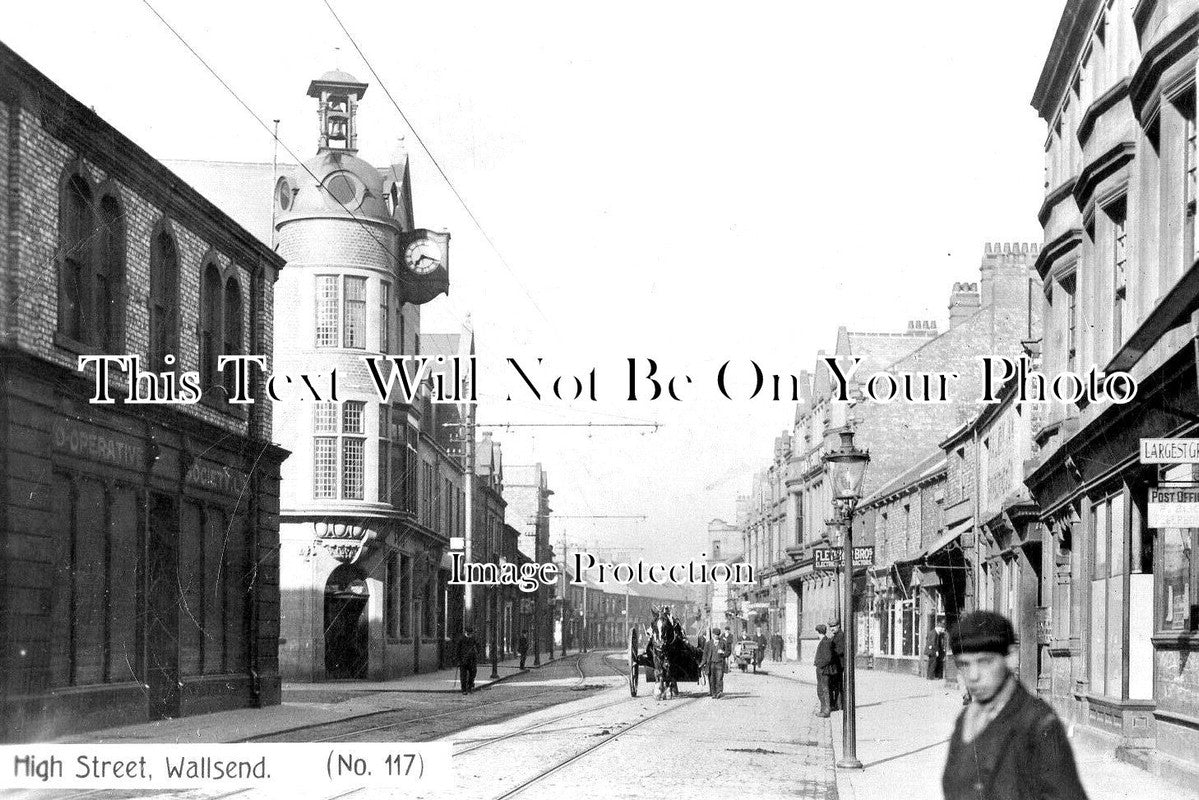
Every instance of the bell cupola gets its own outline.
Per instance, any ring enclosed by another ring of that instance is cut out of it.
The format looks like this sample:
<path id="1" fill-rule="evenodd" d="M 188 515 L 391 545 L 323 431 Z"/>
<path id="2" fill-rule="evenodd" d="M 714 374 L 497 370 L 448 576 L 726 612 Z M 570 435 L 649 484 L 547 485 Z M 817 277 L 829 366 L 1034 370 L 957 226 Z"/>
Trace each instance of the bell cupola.
<path id="1" fill-rule="evenodd" d="M 357 152 L 356 114 L 358 101 L 364 96 L 368 84 L 358 81 L 354 76 L 339 70 L 333 70 L 312 81 L 306 94 L 319 100 L 320 134 L 318 148 L 320 152 L 332 151 Z"/>

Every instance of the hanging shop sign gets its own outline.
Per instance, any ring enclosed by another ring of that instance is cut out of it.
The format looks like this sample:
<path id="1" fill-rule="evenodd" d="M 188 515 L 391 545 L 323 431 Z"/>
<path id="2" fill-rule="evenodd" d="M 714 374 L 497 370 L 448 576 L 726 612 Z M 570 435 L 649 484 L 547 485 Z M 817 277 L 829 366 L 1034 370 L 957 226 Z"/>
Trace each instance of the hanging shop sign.
<path id="1" fill-rule="evenodd" d="M 1148 499 L 1148 526 L 1152 528 L 1190 528 L 1199 527 L 1199 483 L 1183 483 L 1166 486 L 1150 487 Z"/>
<path id="2" fill-rule="evenodd" d="M 814 568 L 818 569 L 827 568 L 841 568 L 843 561 L 843 548 L 829 548 L 823 547 L 813 549 Z M 874 546 L 869 546 L 853 547 L 853 564 L 855 568 L 872 566 L 874 562 Z"/>

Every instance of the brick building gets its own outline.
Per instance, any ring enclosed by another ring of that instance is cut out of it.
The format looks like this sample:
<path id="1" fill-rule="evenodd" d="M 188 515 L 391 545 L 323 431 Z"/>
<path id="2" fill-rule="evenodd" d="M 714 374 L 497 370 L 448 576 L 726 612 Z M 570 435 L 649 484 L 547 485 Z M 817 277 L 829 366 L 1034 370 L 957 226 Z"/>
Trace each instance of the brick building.
<path id="1" fill-rule="evenodd" d="M 0 736 L 8 740 L 37 740 L 88 728 L 279 703 L 278 634 L 278 518 L 280 466 L 287 454 L 271 443 L 271 404 L 230 405 L 215 362 L 220 354 L 272 356 L 274 287 L 284 260 L 95 114 L 0 44 L 0 327 L 0 543 Z M 197 372 L 202 396 L 194 405 L 128 404 L 129 381 L 115 372 L 110 381 L 114 404 L 92 404 L 95 369 L 78 370 L 78 357 L 90 354 L 136 354 L 144 370 L 170 374 L 137 379 L 142 391 L 165 393 L 169 381 Z"/>
<path id="2" fill-rule="evenodd" d="M 1046 194 L 1040 211 L 1045 243 L 1037 263 L 1045 321 L 1043 360 L 1046 373 L 1128 370 L 1140 388 L 1134 403 L 1084 402 L 1052 405 L 1033 433 L 1040 452 L 1026 467 L 1026 480 L 1047 531 L 1042 547 L 1056 574 L 1049 584 L 1047 695 L 1079 732 L 1156 771 L 1194 785 L 1199 768 L 1199 572 L 1195 570 L 1196 528 L 1149 527 L 1147 490 L 1162 480 L 1195 480 L 1190 465 L 1162 469 L 1138 463 L 1139 439 L 1196 436 L 1195 310 L 1199 307 L 1199 272 L 1196 268 L 1196 61 L 1199 50 L 1199 3 L 1194 0 L 1146 0 L 1135 2 L 1068 1 L 1035 89 L 1032 104 L 1046 123 Z"/>

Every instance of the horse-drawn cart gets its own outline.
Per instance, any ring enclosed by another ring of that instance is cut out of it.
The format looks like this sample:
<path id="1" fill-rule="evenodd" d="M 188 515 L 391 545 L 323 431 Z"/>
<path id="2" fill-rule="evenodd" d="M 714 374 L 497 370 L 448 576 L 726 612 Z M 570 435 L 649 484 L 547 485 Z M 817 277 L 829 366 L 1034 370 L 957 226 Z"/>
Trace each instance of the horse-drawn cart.
<path id="1" fill-rule="evenodd" d="M 656 614 L 643 639 L 637 627 L 629 629 L 627 655 L 629 670 L 628 680 L 631 696 L 636 697 L 642 668 L 646 671 L 646 683 L 657 683 L 656 693 L 657 699 L 678 696 L 678 681 L 698 682 L 700 678 L 700 663 L 702 655 L 698 649 L 687 642 L 680 625 L 670 617 L 668 608 Z"/>

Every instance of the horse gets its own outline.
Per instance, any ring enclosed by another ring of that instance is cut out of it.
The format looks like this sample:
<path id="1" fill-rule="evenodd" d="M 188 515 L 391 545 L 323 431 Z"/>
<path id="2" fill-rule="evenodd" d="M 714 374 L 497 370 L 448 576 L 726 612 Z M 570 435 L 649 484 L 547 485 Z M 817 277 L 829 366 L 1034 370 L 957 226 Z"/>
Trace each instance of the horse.
<path id="1" fill-rule="evenodd" d="M 656 698 L 660 700 L 665 699 L 668 693 L 671 698 L 678 697 L 677 674 L 678 662 L 684 640 L 680 622 L 671 616 L 669 607 L 664 606 L 659 609 L 654 609 L 654 617 L 650 628 L 647 648 L 652 656 L 657 680 Z"/>

